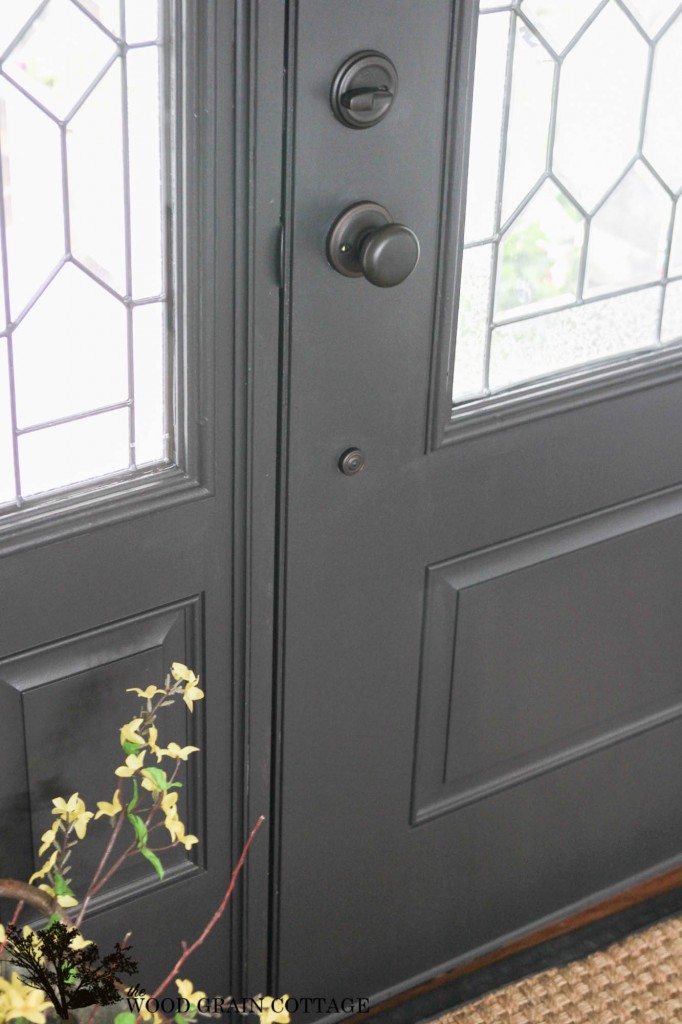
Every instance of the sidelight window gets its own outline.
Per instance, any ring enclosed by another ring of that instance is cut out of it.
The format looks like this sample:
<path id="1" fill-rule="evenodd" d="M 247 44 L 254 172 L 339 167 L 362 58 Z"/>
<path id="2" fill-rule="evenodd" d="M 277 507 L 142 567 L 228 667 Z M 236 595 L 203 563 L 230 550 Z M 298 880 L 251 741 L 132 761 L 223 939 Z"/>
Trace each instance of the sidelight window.
<path id="1" fill-rule="evenodd" d="M 682 4 L 677 0 L 480 0 L 453 396 L 456 404 L 498 393 L 521 384 L 677 343 L 682 339 L 682 100 Z"/>
<path id="2" fill-rule="evenodd" d="M 2 193 L 0 208 L 0 505 L 9 511 L 41 493 L 164 464 L 171 455 L 164 234 L 164 162 L 160 32 L 157 0 L 15 0 L 4 4 L 0 24 L 0 169 Z"/>

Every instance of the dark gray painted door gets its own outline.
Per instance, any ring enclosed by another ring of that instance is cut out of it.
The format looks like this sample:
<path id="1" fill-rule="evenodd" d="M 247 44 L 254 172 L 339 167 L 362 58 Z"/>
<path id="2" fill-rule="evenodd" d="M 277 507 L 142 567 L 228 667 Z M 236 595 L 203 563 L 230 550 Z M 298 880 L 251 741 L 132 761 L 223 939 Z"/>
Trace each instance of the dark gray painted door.
<path id="1" fill-rule="evenodd" d="M 233 663 L 240 655 L 233 645 L 233 560 L 233 510 L 240 508 L 239 460 L 233 459 L 233 387 L 238 359 L 233 343 L 235 240 L 232 202 L 215 206 L 214 195 L 233 196 L 231 143 L 234 136 L 234 6 L 208 3 L 196 6 L 164 4 L 168 60 L 177 76 L 175 191 L 171 218 L 177 252 L 172 285 L 176 315 L 172 326 L 178 409 L 172 464 L 127 480 L 105 480 L 75 492 L 43 496 L 0 519 L 0 818 L 0 876 L 25 880 L 43 861 L 36 851 L 51 820 L 52 798 L 78 791 L 91 811 L 97 800 L 112 800 L 114 767 L 122 762 L 117 728 L 134 717 L 140 705 L 126 687 L 161 684 L 173 660 L 184 662 L 201 674 L 206 697 L 189 716 L 182 702 L 159 727 L 159 736 L 200 747 L 182 798 L 184 819 L 200 845 L 160 855 L 168 868 L 163 883 L 141 858 L 94 901 L 82 930 L 105 947 L 130 932 L 141 985 L 151 992 L 181 953 L 181 940 L 195 939 L 221 900 L 242 841 L 241 826 L 233 833 L 232 815 L 240 816 L 241 753 L 237 742 L 237 768 L 232 770 Z M 241 951 L 226 915 L 186 972 L 198 987 L 215 994 L 232 990 L 231 957 L 239 964 Z M 74 889 L 82 896 L 109 835 L 107 819 L 90 823 L 88 839 L 73 855 Z M 2 902 L 2 920 L 8 921 L 12 905 Z M 217 141 L 212 126 L 218 118 L 224 127 Z"/>
<path id="2" fill-rule="evenodd" d="M 461 189 L 474 4 L 373 0 L 360 4 L 299 0 L 290 22 L 290 166 L 286 287 L 290 297 L 283 537 L 281 820 L 274 969 L 277 989 L 297 994 L 387 996 L 680 858 L 682 839 L 681 540 L 680 363 L 675 353 L 562 388 L 547 387 L 531 404 L 484 408 L 473 426 L 450 420 L 448 358 L 461 222 Z M 365 198 L 382 204 L 421 240 L 421 261 L 402 286 L 385 289 L 335 273 L 324 254 L 327 230 L 342 209 Z M 344 59 L 361 50 L 379 50 L 396 63 L 401 85 L 392 112 L 375 128 L 353 132 L 334 118 L 329 105 L 330 82 Z M 354 477 L 339 473 L 337 458 L 352 445 L 364 450 L 367 467 Z"/>

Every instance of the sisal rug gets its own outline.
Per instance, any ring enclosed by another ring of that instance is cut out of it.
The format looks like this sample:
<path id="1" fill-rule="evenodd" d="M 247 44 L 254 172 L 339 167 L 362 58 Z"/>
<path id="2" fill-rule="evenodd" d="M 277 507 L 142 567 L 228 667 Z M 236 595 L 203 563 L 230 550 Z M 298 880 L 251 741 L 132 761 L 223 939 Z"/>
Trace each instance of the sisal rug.
<path id="1" fill-rule="evenodd" d="M 682 917 L 675 917 L 633 935 L 605 949 L 566 966 L 547 970 L 501 989 L 438 1018 L 433 1024 L 682 1024 Z"/>

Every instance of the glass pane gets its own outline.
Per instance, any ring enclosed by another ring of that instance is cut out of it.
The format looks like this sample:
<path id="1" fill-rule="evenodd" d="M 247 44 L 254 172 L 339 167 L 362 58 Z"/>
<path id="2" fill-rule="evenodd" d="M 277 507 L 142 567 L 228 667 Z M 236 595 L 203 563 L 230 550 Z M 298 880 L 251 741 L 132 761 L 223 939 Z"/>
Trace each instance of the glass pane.
<path id="1" fill-rule="evenodd" d="M 65 118 L 115 51 L 115 44 L 92 21 L 67 0 L 51 0 L 39 16 L 24 33 L 13 49 L 4 66 L 7 73 L 58 118 Z"/>
<path id="2" fill-rule="evenodd" d="M 46 422 L 128 400 L 128 382 L 125 308 L 122 304 L 71 264 L 63 268 L 14 333 L 14 364 L 18 425 L 22 427 Z"/>
<path id="3" fill-rule="evenodd" d="M 654 177 L 639 161 L 619 184 L 593 218 L 591 228 L 587 260 L 586 294 L 615 290 L 632 285 L 647 283 L 661 278 L 665 263 L 665 254 L 672 213 L 671 200 Z"/>
<path id="4" fill-rule="evenodd" d="M 531 21 L 557 53 L 561 53 L 595 9 L 597 0 L 524 0 L 522 6 L 524 13 Z"/>
<path id="5" fill-rule="evenodd" d="M 158 20 L 158 0 L 126 0 L 126 37 L 129 43 L 134 43 L 152 41 L 156 40 L 159 31 Z"/>
<path id="6" fill-rule="evenodd" d="M 129 51 L 127 60 L 129 100 L 128 105 L 130 151 L 130 196 L 131 214 L 133 295 L 138 298 L 158 295 L 162 289 L 161 157 L 159 90 L 159 55 L 156 46 Z"/>
<path id="7" fill-rule="evenodd" d="M 62 169 L 59 130 L 55 124 L 11 84 L 0 79 L 0 144 L 3 162 L 3 184 L 11 316 L 15 321 L 28 302 L 58 265 L 64 253 L 64 220 L 62 208 Z"/>
<path id="8" fill-rule="evenodd" d="M 140 465 L 165 461 L 171 448 L 166 420 L 168 341 L 165 325 L 165 252 L 163 126 L 167 118 L 162 105 L 159 4 L 145 0 L 49 0 L 42 6 L 28 0 L 13 0 L 11 14 L 0 16 L 0 40 L 5 39 L 0 90 L 0 140 L 4 218 L 0 220 L 0 259 L 6 247 L 9 294 L 5 303 L 0 273 L 0 325 L 9 338 L 0 340 L 0 504 Z M 13 454 L 18 448 L 21 495 L 14 494 Z M 123 31 L 132 48 L 117 42 Z M 6 324 L 5 305 L 12 315 Z"/>
<path id="9" fill-rule="evenodd" d="M 505 81 L 506 58 L 509 42 L 510 15 L 506 13 L 494 13 L 479 17 L 472 122 L 470 145 L 465 237 L 466 242 L 482 241 L 490 237 L 495 229 L 499 157 L 500 153 Z"/>
<path id="10" fill-rule="evenodd" d="M 519 312 L 565 304 L 573 301 L 577 294 L 580 257 L 584 234 L 584 221 L 575 207 L 563 192 L 550 182 L 545 182 L 501 239 L 495 312 L 506 316 L 511 311 Z"/>
<path id="11" fill-rule="evenodd" d="M 80 0 L 84 7 L 103 25 L 116 35 L 120 37 L 120 0 Z"/>
<path id="12" fill-rule="evenodd" d="M 680 101 L 682 93 L 682 17 L 680 15 L 656 46 L 647 116 L 644 153 L 672 191 L 678 191 L 682 186 L 682 121 L 679 115 Z"/>
<path id="13" fill-rule="evenodd" d="M 661 339 L 665 344 L 682 339 L 682 281 L 670 282 L 666 287 L 661 332 Z"/>
<path id="14" fill-rule="evenodd" d="M 616 0 L 521 0 L 504 13 L 480 10 L 473 104 L 472 149 L 467 178 L 466 225 L 453 376 L 453 402 L 462 403 L 503 389 L 623 355 L 681 341 L 678 277 L 682 276 L 682 179 L 682 128 L 675 99 L 682 91 L 682 2 L 673 7 L 667 0 L 627 0 L 640 28 Z M 509 111 L 503 157 L 499 162 L 501 110 Z M 504 43 L 504 25 L 514 49 L 508 56 Z M 487 166 L 489 177 L 484 190 L 481 185 L 482 166 Z M 656 34 L 655 51 L 644 31 Z M 646 73 L 653 53 L 653 73 Z M 494 286 L 488 287 L 490 267 Z"/>
<path id="15" fill-rule="evenodd" d="M 504 223 L 545 172 L 550 121 L 555 63 L 536 35 L 535 36 L 520 19 L 517 23 L 513 65 L 514 85 L 511 97 L 506 149 L 502 219 Z"/>
<path id="16" fill-rule="evenodd" d="M 455 401 L 481 394 L 486 386 L 487 333 L 488 329 L 487 312 L 493 245 L 482 245 L 464 250 L 462 268 L 458 317 L 458 329 L 455 370 L 456 393 Z"/>
<path id="17" fill-rule="evenodd" d="M 0 504 L 15 500 L 15 492 L 13 446 L 8 359 L 7 352 L 7 343 L 5 339 L 0 339 Z"/>
<path id="18" fill-rule="evenodd" d="M 139 306 L 134 312 L 133 331 L 134 344 L 135 418 L 135 459 L 137 466 L 162 460 L 166 454 L 166 440 L 164 418 L 163 394 L 157 383 L 164 378 L 165 348 L 163 334 L 163 311 L 160 303 Z"/>
<path id="19" fill-rule="evenodd" d="M 626 16 L 611 2 L 587 29 L 566 58 L 561 70 L 553 169 L 563 184 L 586 209 L 591 210 L 623 171 L 637 149 L 648 58 L 647 44 Z"/>
<path id="20" fill-rule="evenodd" d="M 503 325 L 493 330 L 490 366 L 490 388 L 496 390 L 627 352 L 652 346 L 656 343 L 660 292 L 658 286 L 647 290 L 551 313 L 542 317 Z"/>
<path id="21" fill-rule="evenodd" d="M 649 35 L 653 37 L 661 29 L 664 24 L 679 6 L 679 0 L 624 0 L 625 4 L 635 16 L 640 24 Z"/>
<path id="22" fill-rule="evenodd" d="M 127 468 L 129 464 L 128 410 L 122 409 L 19 435 L 19 447 L 23 494 L 28 496 L 71 484 L 85 481 Z"/>
<path id="23" fill-rule="evenodd" d="M 682 274 L 682 199 L 678 199 L 676 205 L 675 221 L 671 247 L 669 273 L 671 276 L 677 274 Z"/>
<path id="24" fill-rule="evenodd" d="M 38 6 L 39 0 L 13 0 L 9 2 L 2 3 L 2 16 L 0 20 L 0 54 L 2 54 L 18 35 L 28 22 Z"/>
<path id="25" fill-rule="evenodd" d="M 69 181 L 69 208 L 72 252 L 81 262 L 123 296 L 126 292 L 124 178 L 122 150 L 122 116 L 120 61 L 117 60 L 85 102 L 71 121 L 67 137 Z"/>

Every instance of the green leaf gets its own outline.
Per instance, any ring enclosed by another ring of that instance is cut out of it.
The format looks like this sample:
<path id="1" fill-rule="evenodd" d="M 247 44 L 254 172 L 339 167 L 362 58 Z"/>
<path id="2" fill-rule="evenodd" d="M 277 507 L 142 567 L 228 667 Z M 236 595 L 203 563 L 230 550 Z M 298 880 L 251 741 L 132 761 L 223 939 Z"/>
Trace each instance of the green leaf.
<path id="1" fill-rule="evenodd" d="M 169 787 L 169 783 L 165 771 L 157 767 L 147 767 L 143 769 L 143 773 L 152 779 L 157 788 L 165 792 Z"/>
<path id="2" fill-rule="evenodd" d="M 138 848 L 142 849 L 146 844 L 148 833 L 147 827 L 141 818 L 134 814 L 128 812 L 127 816 L 135 832 Z"/>
<path id="3" fill-rule="evenodd" d="M 133 790 L 133 796 L 131 800 L 127 806 L 127 813 L 132 812 L 137 804 L 139 796 L 139 792 L 137 783 L 137 779 L 132 778 Z"/>
<path id="4" fill-rule="evenodd" d="M 182 1015 L 181 1013 L 177 1012 L 174 1019 L 179 1024 L 188 1024 L 188 1018 Z"/>
<path id="5" fill-rule="evenodd" d="M 56 871 L 54 873 L 54 891 L 56 896 L 65 895 L 75 898 L 75 894 L 64 877 Z"/>
<path id="6" fill-rule="evenodd" d="M 48 919 L 46 925 L 46 930 L 52 927 L 52 925 L 60 921 L 61 921 L 61 916 L 57 913 L 53 913 Z"/>
<path id="7" fill-rule="evenodd" d="M 126 1011 L 118 1013 L 114 1019 L 114 1024 L 134 1024 L 137 1018 L 137 1014 Z"/>
<path id="8" fill-rule="evenodd" d="M 145 858 L 150 862 L 155 869 L 160 879 L 163 879 L 164 875 L 163 867 L 159 859 L 155 853 L 147 847 L 143 847 L 139 850 Z"/>
<path id="9" fill-rule="evenodd" d="M 126 755 L 135 754 L 142 748 L 143 744 L 136 743 L 131 741 L 126 740 L 121 743 L 122 748 Z"/>

